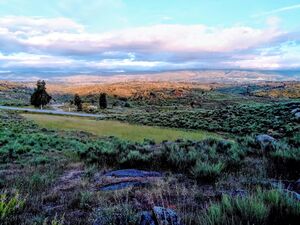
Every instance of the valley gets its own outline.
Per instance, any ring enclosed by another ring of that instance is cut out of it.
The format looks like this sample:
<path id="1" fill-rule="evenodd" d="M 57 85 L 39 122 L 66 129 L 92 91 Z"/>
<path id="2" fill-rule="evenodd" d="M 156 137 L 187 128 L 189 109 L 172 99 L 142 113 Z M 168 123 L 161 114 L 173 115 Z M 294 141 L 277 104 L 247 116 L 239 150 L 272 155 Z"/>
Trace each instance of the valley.
<path id="1" fill-rule="evenodd" d="M 29 112 L 0 109 L 0 188 L 5 191 L 1 196 L 5 210 L 0 219 L 3 224 L 55 224 L 125 224 L 159 224 L 160 213 L 168 212 L 168 219 L 174 224 L 195 225 L 209 225 L 250 223 L 271 225 L 296 224 L 300 214 L 300 191 L 299 187 L 300 139 L 298 82 L 289 82 L 283 87 L 281 82 L 248 84 L 239 85 L 235 84 L 206 83 L 138 82 L 84 85 L 65 85 L 56 87 L 51 82 L 46 84 L 47 91 L 53 98 L 52 102 L 36 112 Z M 33 84 L 24 83 L 1 82 L 0 101 L 2 105 L 34 109 L 30 104 L 30 96 L 33 92 Z M 107 108 L 99 107 L 99 95 L 104 92 L 107 94 Z M 80 96 L 83 111 L 78 111 L 73 101 L 75 92 Z M 63 115 L 50 115 L 47 110 L 59 113 Z M 80 117 L 75 114 L 91 115 L 91 118 Z M 274 95 L 274 91 L 284 93 Z M 66 115 L 71 112 L 75 115 Z"/>

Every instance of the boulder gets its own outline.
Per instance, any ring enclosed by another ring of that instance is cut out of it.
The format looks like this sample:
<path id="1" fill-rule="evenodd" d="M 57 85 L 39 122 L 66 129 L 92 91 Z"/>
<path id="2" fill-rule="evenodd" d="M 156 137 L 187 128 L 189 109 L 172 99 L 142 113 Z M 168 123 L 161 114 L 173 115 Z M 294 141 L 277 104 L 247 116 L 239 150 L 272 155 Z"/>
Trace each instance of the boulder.
<path id="1" fill-rule="evenodd" d="M 300 194 L 300 179 L 298 180 L 294 183 L 294 191 Z"/>
<path id="2" fill-rule="evenodd" d="M 126 169 L 122 170 L 118 170 L 109 172 L 105 174 L 105 176 L 122 177 L 161 177 L 162 175 L 161 173 L 152 171 L 147 171 L 132 169 Z"/>
<path id="3" fill-rule="evenodd" d="M 156 225 L 155 219 L 152 213 L 147 211 L 141 213 L 141 217 L 139 225 Z"/>
<path id="4" fill-rule="evenodd" d="M 270 144 L 276 141 L 273 137 L 270 136 L 265 134 L 260 134 L 262 135 L 258 135 L 256 136 L 256 140 L 261 146 L 265 146 Z"/>
<path id="5" fill-rule="evenodd" d="M 145 187 L 148 183 L 141 182 L 137 181 L 125 181 L 123 182 L 110 184 L 100 187 L 99 190 L 104 191 L 114 191 L 124 189 L 130 187 Z"/>
<path id="6" fill-rule="evenodd" d="M 132 187 L 134 188 L 147 186 L 154 182 L 155 182 L 162 178 L 162 174 L 158 172 L 152 171 L 146 171 L 134 169 L 125 169 L 123 170 L 118 170 L 109 172 L 104 174 L 105 175 L 100 174 L 96 176 L 97 183 L 96 185 L 98 190 L 105 191 L 114 191 Z"/>
<path id="7" fill-rule="evenodd" d="M 295 108 L 297 109 L 294 109 L 290 112 L 293 114 L 300 112 L 300 108 Z"/>
<path id="8" fill-rule="evenodd" d="M 298 192 L 293 191 L 285 190 L 287 194 L 288 194 L 295 199 L 295 200 L 300 201 L 300 194 L 296 193 Z"/>
<path id="9" fill-rule="evenodd" d="M 171 209 L 155 206 L 152 210 L 151 212 L 146 211 L 141 213 L 141 218 L 139 224 L 140 225 L 183 225 L 180 221 L 180 219 L 176 213 L 176 212 Z"/>
<path id="10" fill-rule="evenodd" d="M 155 217 L 155 219 L 158 225 L 182 225 L 182 223 L 180 221 L 180 219 L 176 213 L 176 212 L 171 209 L 160 207 L 155 206 L 153 209 L 153 213 Z"/>

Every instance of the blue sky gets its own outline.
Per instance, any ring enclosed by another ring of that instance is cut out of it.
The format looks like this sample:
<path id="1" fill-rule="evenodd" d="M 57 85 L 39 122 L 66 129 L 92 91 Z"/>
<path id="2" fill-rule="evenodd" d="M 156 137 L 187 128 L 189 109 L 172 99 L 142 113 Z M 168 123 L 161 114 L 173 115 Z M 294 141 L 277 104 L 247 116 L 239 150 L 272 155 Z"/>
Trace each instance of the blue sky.
<path id="1" fill-rule="evenodd" d="M 112 72 L 151 71 L 182 69 L 224 68 L 259 69 L 275 70 L 280 69 L 300 69 L 300 1 L 290 0 L 160 0 L 56 0 L 49 1 L 31 0 L 0 0 L 0 74 L 17 71 L 43 72 L 90 73 Z"/>

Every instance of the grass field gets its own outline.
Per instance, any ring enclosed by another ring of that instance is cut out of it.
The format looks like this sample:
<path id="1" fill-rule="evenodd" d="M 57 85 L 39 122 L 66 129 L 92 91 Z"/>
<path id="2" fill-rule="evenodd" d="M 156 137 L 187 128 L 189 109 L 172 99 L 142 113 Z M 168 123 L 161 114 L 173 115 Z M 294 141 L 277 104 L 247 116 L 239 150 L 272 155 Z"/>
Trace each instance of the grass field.
<path id="1" fill-rule="evenodd" d="M 89 132 L 101 136 L 115 136 L 124 139 L 134 141 L 142 141 L 146 138 L 158 142 L 165 140 L 188 139 L 193 140 L 201 140 L 210 137 L 218 137 L 218 135 L 216 134 L 203 131 L 188 131 L 184 130 L 163 128 L 146 126 L 137 125 L 133 125 L 116 121 L 98 121 L 90 119 L 76 117 L 56 116 L 51 115 L 29 114 L 21 114 L 28 119 L 33 120 L 42 127 L 53 129 L 71 130 L 75 130 Z"/>

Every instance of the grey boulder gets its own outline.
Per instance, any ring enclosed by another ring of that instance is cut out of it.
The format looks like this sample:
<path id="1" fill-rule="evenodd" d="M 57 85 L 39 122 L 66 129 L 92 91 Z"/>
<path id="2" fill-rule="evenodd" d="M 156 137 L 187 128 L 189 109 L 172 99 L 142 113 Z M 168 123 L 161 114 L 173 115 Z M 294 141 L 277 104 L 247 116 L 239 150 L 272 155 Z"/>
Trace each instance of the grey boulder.
<path id="1" fill-rule="evenodd" d="M 272 143 L 276 141 L 276 139 L 274 139 L 274 138 L 270 136 L 265 134 L 260 134 L 262 135 L 257 135 L 256 137 L 256 141 L 261 145 L 267 145 Z"/>
<path id="2" fill-rule="evenodd" d="M 126 169 L 122 170 L 118 170 L 109 172 L 105 174 L 105 176 L 122 177 L 161 177 L 162 175 L 161 173 L 153 171 L 146 171 L 134 169 Z"/>
<path id="3" fill-rule="evenodd" d="M 297 109 L 294 109 L 290 112 L 293 114 L 300 112 L 300 108 L 295 108 Z"/>
<path id="4" fill-rule="evenodd" d="M 179 217 L 174 210 L 167 208 L 155 206 L 154 208 L 153 206 L 152 212 L 142 212 L 141 214 L 141 218 L 139 224 L 140 225 L 183 225 L 181 222 Z"/>
<path id="5" fill-rule="evenodd" d="M 155 216 L 156 220 L 158 224 L 159 225 L 182 225 L 182 223 L 180 221 L 180 219 L 176 213 L 176 212 L 171 209 L 164 208 L 162 207 L 157 207 L 157 206 L 153 208 L 153 212 Z"/>
<path id="6" fill-rule="evenodd" d="M 152 216 L 151 212 L 146 211 L 141 213 L 141 217 L 139 225 L 156 225 L 155 219 L 153 215 Z"/>

